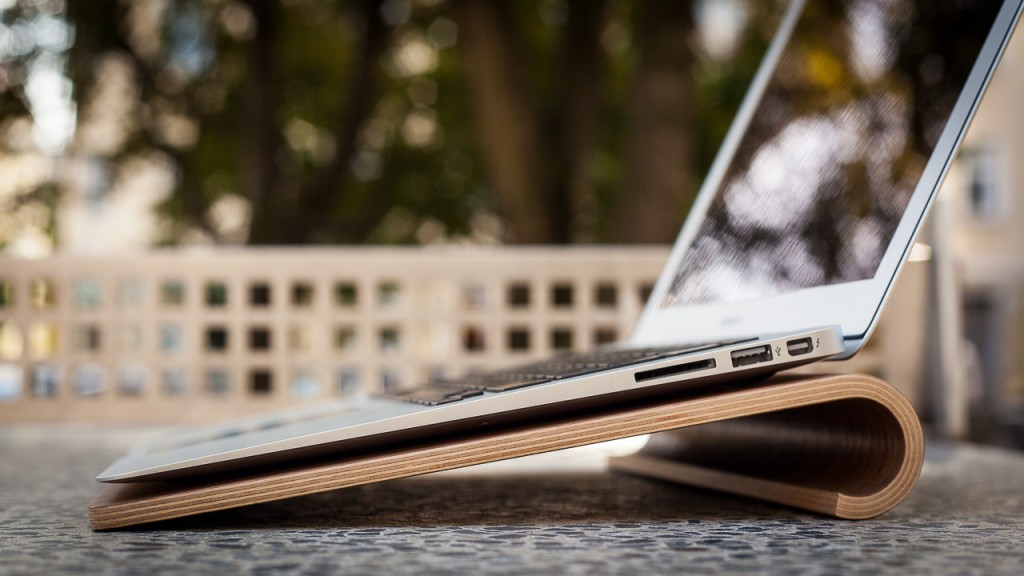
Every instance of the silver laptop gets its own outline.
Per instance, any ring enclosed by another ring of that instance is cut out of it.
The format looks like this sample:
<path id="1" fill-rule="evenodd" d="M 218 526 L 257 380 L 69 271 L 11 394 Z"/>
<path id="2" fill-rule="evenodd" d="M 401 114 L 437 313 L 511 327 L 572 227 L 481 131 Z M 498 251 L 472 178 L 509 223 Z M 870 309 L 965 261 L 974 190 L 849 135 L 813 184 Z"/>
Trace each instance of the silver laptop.
<path id="1" fill-rule="evenodd" d="M 359 397 L 170 436 L 141 445 L 102 472 L 97 480 L 110 482 L 184 478 L 276 465 L 430 439 L 438 435 L 471 433 L 590 410 L 604 410 L 727 386 L 743 386 L 783 369 L 828 358 L 839 359 L 854 355 L 869 337 L 892 285 L 1021 11 L 1022 0 L 841 0 L 795 0 L 788 9 L 650 297 L 635 332 L 627 344 L 439 382 L 393 397 Z"/>

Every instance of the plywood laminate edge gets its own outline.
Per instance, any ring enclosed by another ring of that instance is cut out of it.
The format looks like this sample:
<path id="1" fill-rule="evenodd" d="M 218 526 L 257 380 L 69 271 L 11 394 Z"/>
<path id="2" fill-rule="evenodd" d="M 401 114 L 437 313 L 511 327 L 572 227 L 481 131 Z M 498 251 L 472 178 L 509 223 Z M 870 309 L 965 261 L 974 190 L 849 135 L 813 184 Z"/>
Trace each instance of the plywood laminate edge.
<path id="1" fill-rule="evenodd" d="M 106 530 L 277 500 L 392 479 L 406 477 L 644 434 L 654 433 L 727 419 L 817 404 L 843 398 L 868 398 L 888 406 L 895 391 L 879 380 L 863 376 L 817 376 L 785 380 L 754 388 L 730 391 L 717 395 L 672 402 L 551 424 L 540 423 L 532 427 L 489 436 L 463 439 L 428 447 L 394 451 L 330 463 L 298 468 L 199 487 L 169 487 L 161 492 L 133 497 L 131 485 L 109 485 L 89 508 L 90 525 L 97 530 Z M 867 506 L 860 498 L 840 501 L 837 507 L 855 512 Z M 914 470 L 911 462 L 905 466 L 909 475 Z"/>

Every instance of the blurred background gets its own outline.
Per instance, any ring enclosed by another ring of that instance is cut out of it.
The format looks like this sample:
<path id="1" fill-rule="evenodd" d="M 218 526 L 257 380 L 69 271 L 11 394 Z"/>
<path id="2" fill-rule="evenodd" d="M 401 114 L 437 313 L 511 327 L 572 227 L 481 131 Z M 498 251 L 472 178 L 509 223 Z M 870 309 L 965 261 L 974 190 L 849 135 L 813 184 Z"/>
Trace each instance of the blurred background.
<path id="1" fill-rule="evenodd" d="M 37 256 L 60 250 L 91 252 L 186 244 L 248 244 L 502 242 L 520 243 L 671 242 L 775 28 L 784 3 L 735 0 L 647 3 L 616 0 L 485 2 L 466 0 L 251 1 L 103 1 L 84 4 L 29 0 L 3 2 L 0 33 L 0 142 L 5 178 L 0 241 L 10 253 Z"/>
<path id="2" fill-rule="evenodd" d="M 35 272 L 11 281 L 25 261 L 66 262 L 198 247 L 346 245 L 671 244 L 785 8 L 785 1 L 477 0 L 148 0 L 122 1 L 0 0 L 0 250 L 0 375 L 0 397 L 46 396 L 51 389 L 32 349 L 32 313 L 2 315 L 20 300 L 45 309 L 47 284 L 28 284 L 58 272 Z M 949 435 L 1024 448 L 1024 241 L 1020 158 L 1024 155 L 1024 121 L 1017 112 L 1024 97 L 1024 54 L 1019 39 L 1011 46 L 941 196 L 903 296 L 894 300 L 896 327 L 882 331 L 873 347 L 913 352 L 910 394 L 926 419 Z M 52 345 L 48 354 L 113 347 L 87 330 Z M 600 337 L 550 338 L 553 349 L 580 348 L 629 333 L 626 320 L 616 319 L 615 330 Z M 484 346 L 486 333 L 459 327 L 455 341 L 469 352 Z M 265 374 L 239 375 L 251 392 L 271 390 Z M 281 279 L 280 288 L 297 303 L 314 297 Z M 665 252 L 635 252 L 655 274 Z M 196 328 L 196 351 L 221 341 Z M 160 379 L 110 367 L 123 380 Z M 209 303 L 219 300 L 207 284 L 197 285 Z M 355 291 L 323 288 L 346 302 Z M 156 337 L 139 345 L 154 350 L 167 343 Z M 58 309 L 82 294 L 52 300 Z M 238 288 L 254 299 L 259 285 Z M 566 295 L 552 288 L 553 307 Z M 594 305 L 609 297 L 595 288 Z M 463 300 L 479 304 L 469 289 Z"/>

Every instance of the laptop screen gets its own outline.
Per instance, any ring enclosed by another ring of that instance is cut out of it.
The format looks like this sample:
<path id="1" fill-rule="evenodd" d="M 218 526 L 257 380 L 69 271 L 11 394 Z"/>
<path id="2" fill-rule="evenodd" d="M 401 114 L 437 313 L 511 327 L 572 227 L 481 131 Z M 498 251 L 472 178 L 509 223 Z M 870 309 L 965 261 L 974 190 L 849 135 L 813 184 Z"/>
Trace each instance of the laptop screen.
<path id="1" fill-rule="evenodd" d="M 660 303 L 663 308 L 752 299 L 807 288 L 873 278 L 996 17 L 1001 3 L 984 0 L 937 1 L 931 0 L 812 0 L 804 7 L 705 216 Z"/>

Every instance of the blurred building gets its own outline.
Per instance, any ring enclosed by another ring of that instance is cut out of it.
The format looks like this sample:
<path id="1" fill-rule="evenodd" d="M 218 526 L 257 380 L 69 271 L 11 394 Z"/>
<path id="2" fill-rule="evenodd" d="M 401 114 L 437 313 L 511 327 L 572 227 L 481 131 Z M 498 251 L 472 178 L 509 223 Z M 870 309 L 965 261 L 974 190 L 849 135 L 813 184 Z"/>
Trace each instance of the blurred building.
<path id="1" fill-rule="evenodd" d="M 940 302 L 935 309 L 955 316 L 948 324 L 967 338 L 963 347 L 935 351 L 932 363 L 937 367 L 945 354 L 962 358 L 966 417 L 970 416 L 970 431 L 973 438 L 1001 443 L 1024 443 L 1024 356 L 1020 352 L 1024 344 L 1024 165 L 1024 118 L 1017 112 L 1024 97 L 1024 42 L 1019 31 L 1009 44 L 942 191 L 941 202 L 931 217 L 932 239 L 939 261 L 948 261 L 949 271 L 936 274 L 939 279 L 947 277 L 947 294 L 938 293 L 939 299 L 957 303 L 956 310 L 943 310 Z"/>
<path id="2" fill-rule="evenodd" d="M 949 433 L 997 443 L 1024 445 L 1024 356 L 1019 353 L 1024 345 L 1024 198 L 1024 129 L 1024 118 L 1017 111 L 1024 98 L 1024 40 L 1017 36 L 1010 43 L 932 213 L 926 242 L 933 248 L 930 277 L 919 267 L 911 267 L 900 283 L 913 286 L 895 295 L 883 321 L 901 326 L 879 333 L 859 369 L 873 371 L 876 358 L 884 356 L 885 375 L 895 381 L 915 383 L 906 388 L 917 406 L 926 408 L 933 420 Z M 93 138 L 84 138 L 72 152 L 51 164 L 36 161 L 35 179 L 57 170 L 67 187 L 56 213 L 56 252 L 62 256 L 120 254 L 147 250 L 162 237 L 153 210 L 173 189 L 174 169 L 160 162 L 143 160 L 114 182 L 100 150 L 114 132 L 108 130 Z M 249 209 L 240 199 L 215 206 L 214 220 L 224 238 L 244 238 Z M 44 256 L 49 250 L 40 233 L 9 244 L 6 251 L 25 256 Z M 27 349 L 31 337 L 6 337 L 0 332 L 0 349 L 6 351 Z M 616 336 L 624 336 L 631 317 L 616 323 Z M 106 72 L 113 87 L 120 73 L 115 66 Z M 0 381 L 14 379 L 11 366 L 6 366 Z M 591 340 L 578 336 L 571 347 L 582 347 Z M 90 336 L 86 332 L 82 340 L 88 346 Z M 199 235 L 189 241 L 205 243 Z M 7 299 L 0 286 L 0 301 Z M 329 380 L 326 367 L 321 380 Z M 22 163 L 19 174 L 28 173 Z"/>

